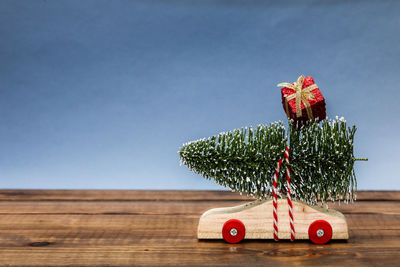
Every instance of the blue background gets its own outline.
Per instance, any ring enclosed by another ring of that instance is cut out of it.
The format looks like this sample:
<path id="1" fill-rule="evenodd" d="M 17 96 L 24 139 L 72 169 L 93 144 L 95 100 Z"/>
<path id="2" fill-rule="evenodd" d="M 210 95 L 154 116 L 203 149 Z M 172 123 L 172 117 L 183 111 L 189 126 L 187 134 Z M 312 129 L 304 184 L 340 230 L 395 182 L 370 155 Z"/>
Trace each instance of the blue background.
<path id="1" fill-rule="evenodd" d="M 0 1 L 0 188 L 90 188 L 153 189 L 220 189 L 216 184 L 190 172 L 186 167 L 180 166 L 177 152 L 182 143 L 241 127 L 285 119 L 277 82 L 292 82 L 301 74 L 312 75 L 326 98 L 328 117 L 344 116 L 350 124 L 356 124 L 358 128 L 355 146 L 355 156 L 368 157 L 369 162 L 356 162 L 359 189 L 400 189 L 400 178 L 396 164 L 400 161 L 399 151 L 400 51 L 400 1 L 330 1 L 326 0 L 240 1 L 181 0 L 159 1 L 71 1 Z"/>

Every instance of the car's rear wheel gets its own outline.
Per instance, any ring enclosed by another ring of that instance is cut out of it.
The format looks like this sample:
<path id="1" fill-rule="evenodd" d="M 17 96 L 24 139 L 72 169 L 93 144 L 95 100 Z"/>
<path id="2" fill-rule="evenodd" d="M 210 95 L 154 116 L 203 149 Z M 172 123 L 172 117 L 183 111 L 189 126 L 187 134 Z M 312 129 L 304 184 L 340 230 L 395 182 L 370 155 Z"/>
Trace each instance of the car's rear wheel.
<path id="1" fill-rule="evenodd" d="M 225 241 L 229 243 L 238 243 L 243 240 L 243 239 L 245 235 L 245 227 L 243 223 L 239 220 L 235 219 L 230 219 L 224 223 L 222 230 L 222 234 Z"/>
<path id="2" fill-rule="evenodd" d="M 328 221 L 322 220 L 316 220 L 310 225 L 308 230 L 309 238 L 313 243 L 318 244 L 324 244 L 330 241 L 332 236 L 332 228 Z"/>

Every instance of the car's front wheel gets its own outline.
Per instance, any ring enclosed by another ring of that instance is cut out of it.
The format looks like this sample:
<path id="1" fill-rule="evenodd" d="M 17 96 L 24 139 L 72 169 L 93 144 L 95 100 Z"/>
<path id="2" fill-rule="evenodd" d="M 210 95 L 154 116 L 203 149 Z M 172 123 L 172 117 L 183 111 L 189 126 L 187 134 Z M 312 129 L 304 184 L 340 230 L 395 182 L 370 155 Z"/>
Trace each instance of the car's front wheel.
<path id="1" fill-rule="evenodd" d="M 315 220 L 309 227 L 308 232 L 309 238 L 313 243 L 318 244 L 324 244 L 330 241 L 332 236 L 332 228 L 328 221 L 322 220 Z"/>
<path id="2" fill-rule="evenodd" d="M 222 234 L 225 241 L 229 243 L 238 243 L 243 240 L 243 239 L 245 235 L 245 227 L 243 223 L 239 220 L 235 219 L 230 219 L 224 223 L 222 230 Z"/>

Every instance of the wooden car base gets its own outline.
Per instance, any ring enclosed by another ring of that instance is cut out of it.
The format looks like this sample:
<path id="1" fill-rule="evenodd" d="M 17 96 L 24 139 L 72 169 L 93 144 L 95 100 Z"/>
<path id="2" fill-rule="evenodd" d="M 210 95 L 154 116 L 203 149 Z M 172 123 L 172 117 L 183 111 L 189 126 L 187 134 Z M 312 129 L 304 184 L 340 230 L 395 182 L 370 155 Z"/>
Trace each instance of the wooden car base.
<path id="1" fill-rule="evenodd" d="M 198 228 L 198 239 L 224 239 L 230 243 L 235 243 L 239 242 L 243 239 L 273 239 L 273 209 L 272 200 L 256 200 L 256 201 L 233 207 L 219 208 L 211 209 L 205 212 L 200 218 Z M 322 244 L 327 242 L 331 239 L 348 239 L 348 227 L 344 215 L 336 210 L 327 209 L 317 206 L 310 206 L 304 203 L 296 201 L 292 201 L 293 205 L 295 236 L 296 239 L 310 239 L 313 243 Z M 289 207 L 286 199 L 278 199 L 278 235 L 279 239 L 290 239 Z"/>

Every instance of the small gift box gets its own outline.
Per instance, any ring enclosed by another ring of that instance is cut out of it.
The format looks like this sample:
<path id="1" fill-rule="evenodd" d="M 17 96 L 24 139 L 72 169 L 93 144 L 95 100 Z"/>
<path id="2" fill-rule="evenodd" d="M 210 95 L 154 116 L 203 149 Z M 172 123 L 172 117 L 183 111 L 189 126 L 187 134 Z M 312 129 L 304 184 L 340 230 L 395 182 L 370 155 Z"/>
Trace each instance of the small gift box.
<path id="1" fill-rule="evenodd" d="M 283 106 L 288 118 L 294 120 L 296 124 L 302 125 L 305 121 L 312 120 L 320 121 L 326 119 L 326 112 L 325 101 L 318 87 L 311 76 L 305 77 L 302 75 L 293 83 L 282 83 L 278 84 L 278 87 L 283 87 L 281 90 L 282 96 L 282 100 Z"/>

